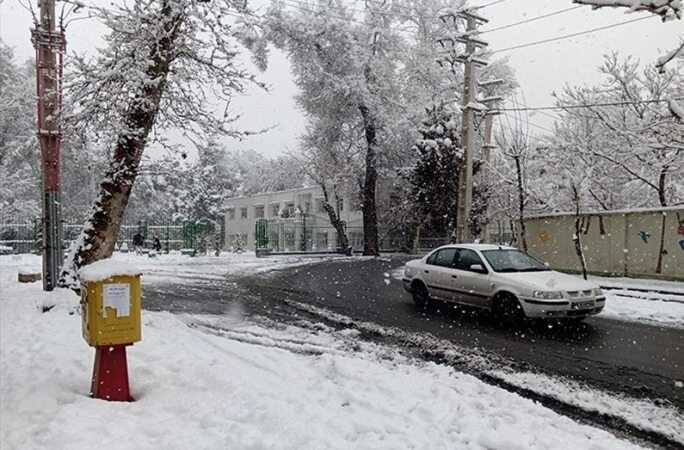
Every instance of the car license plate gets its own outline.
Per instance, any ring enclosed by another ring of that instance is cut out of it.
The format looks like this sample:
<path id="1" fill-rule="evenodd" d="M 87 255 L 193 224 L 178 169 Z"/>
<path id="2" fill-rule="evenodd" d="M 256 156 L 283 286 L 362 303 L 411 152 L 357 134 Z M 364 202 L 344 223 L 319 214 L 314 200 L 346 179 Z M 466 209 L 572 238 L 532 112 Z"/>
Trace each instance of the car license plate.
<path id="1" fill-rule="evenodd" d="M 583 301 L 575 302 L 572 304 L 572 308 L 575 309 L 581 309 L 590 308 L 594 307 L 595 302 L 592 300 L 588 300 L 590 301 Z"/>

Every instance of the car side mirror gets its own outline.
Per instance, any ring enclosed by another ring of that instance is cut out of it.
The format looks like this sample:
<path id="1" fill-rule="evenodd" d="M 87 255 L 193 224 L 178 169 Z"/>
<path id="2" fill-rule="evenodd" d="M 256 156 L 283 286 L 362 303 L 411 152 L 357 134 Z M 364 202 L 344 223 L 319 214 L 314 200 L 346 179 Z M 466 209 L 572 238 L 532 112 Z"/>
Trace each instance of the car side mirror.
<path id="1" fill-rule="evenodd" d="M 472 264 L 469 268 L 470 271 L 481 273 L 485 274 L 488 273 L 487 269 L 486 269 L 480 264 Z"/>
<path id="2" fill-rule="evenodd" d="M 548 268 L 550 267 L 550 264 L 548 262 L 544 262 L 544 266 Z"/>

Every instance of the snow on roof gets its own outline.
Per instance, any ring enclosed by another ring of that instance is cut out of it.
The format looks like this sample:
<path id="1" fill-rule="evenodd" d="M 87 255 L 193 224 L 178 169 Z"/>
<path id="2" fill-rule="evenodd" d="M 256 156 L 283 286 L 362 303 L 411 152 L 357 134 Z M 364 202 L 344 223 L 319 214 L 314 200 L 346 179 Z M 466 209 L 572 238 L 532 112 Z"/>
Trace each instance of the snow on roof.
<path id="1" fill-rule="evenodd" d="M 124 261 L 115 261 L 111 259 L 103 259 L 83 267 L 78 270 L 78 275 L 81 281 L 93 282 L 105 280 L 114 276 L 130 276 L 141 275 L 142 271 L 135 267 L 128 262 Z"/>
<path id="2" fill-rule="evenodd" d="M 302 187 L 278 191 L 262 192 L 253 194 L 237 196 L 225 199 L 224 203 L 227 202 L 240 199 L 252 198 L 254 197 L 275 195 L 279 194 L 302 191 L 303 192 L 318 190 L 321 190 L 319 186 L 310 186 L 306 187 Z"/>
<path id="3" fill-rule="evenodd" d="M 516 248 L 504 245 L 491 244 L 471 243 L 461 243 L 457 244 L 448 244 L 439 248 L 445 248 L 454 247 L 465 248 L 475 250 L 485 250 L 508 249 L 514 249 Z"/>

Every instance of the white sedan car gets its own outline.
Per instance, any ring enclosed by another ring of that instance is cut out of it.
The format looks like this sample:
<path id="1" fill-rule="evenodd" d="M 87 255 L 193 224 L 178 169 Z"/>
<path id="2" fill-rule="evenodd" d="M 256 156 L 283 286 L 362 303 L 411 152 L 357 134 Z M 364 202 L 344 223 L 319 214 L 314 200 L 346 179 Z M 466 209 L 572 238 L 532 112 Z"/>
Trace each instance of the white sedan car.
<path id="1" fill-rule="evenodd" d="M 578 277 L 554 271 L 525 253 L 514 248 L 487 244 L 459 244 L 440 247 L 420 259 L 409 261 L 406 265 L 403 280 L 404 288 L 411 293 L 416 304 L 423 306 L 432 298 L 450 301 L 473 306 L 492 309 L 511 322 L 527 317 L 556 319 L 563 318 L 582 319 L 599 313 L 604 308 L 606 299 L 598 285 Z"/>

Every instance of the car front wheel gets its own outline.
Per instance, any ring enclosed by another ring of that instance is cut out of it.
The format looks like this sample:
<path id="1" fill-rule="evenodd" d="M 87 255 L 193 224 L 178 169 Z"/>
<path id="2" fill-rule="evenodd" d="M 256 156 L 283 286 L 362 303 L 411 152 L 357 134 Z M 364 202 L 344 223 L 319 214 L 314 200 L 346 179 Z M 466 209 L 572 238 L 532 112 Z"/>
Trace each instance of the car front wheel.
<path id="1" fill-rule="evenodd" d="M 498 299 L 496 311 L 501 319 L 508 324 L 513 324 L 521 322 L 525 317 L 524 311 L 518 299 L 512 294 L 505 293 L 500 295 Z"/>
<path id="2" fill-rule="evenodd" d="M 412 290 L 412 296 L 414 301 L 416 305 L 422 307 L 426 306 L 429 301 L 429 295 L 426 287 L 422 283 L 417 283 Z"/>

